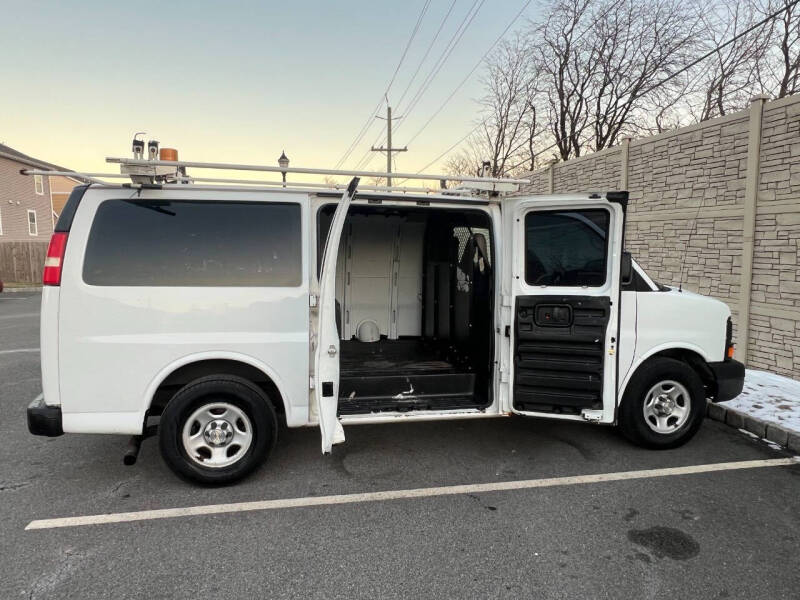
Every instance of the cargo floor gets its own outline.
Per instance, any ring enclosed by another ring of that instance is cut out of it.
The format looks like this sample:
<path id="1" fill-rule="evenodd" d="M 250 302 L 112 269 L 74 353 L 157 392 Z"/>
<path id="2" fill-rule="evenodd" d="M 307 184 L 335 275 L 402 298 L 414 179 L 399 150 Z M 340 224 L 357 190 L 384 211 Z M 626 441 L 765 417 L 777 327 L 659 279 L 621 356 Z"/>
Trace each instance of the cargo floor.
<path id="1" fill-rule="evenodd" d="M 485 404 L 475 397 L 475 374 L 467 367 L 459 367 L 444 357 L 444 353 L 434 345 L 419 339 L 382 340 L 375 342 L 342 341 L 341 345 L 339 414 L 358 414 L 391 411 L 439 410 L 476 407 Z"/>
<path id="2" fill-rule="evenodd" d="M 341 354 L 340 369 L 342 377 L 349 376 L 408 373 L 426 373 L 456 371 L 455 366 L 442 358 L 442 354 L 434 347 L 418 339 L 410 339 L 388 340 L 382 339 L 376 342 L 341 341 Z"/>

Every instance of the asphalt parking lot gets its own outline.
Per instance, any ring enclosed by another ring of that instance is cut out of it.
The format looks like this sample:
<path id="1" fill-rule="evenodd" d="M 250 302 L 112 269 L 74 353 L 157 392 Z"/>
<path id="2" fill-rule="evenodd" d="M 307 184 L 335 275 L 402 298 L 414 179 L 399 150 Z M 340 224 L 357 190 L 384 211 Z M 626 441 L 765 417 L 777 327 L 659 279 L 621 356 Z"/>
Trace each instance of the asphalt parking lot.
<path id="1" fill-rule="evenodd" d="M 228 488 L 199 487 L 177 479 L 160 460 L 155 440 L 145 440 L 138 464 L 123 467 L 124 437 L 69 435 L 49 440 L 28 435 L 24 408 L 40 391 L 38 345 L 38 294 L 0 294 L 0 518 L 0 598 L 398 598 L 402 597 L 595 598 L 782 598 L 800 595 L 800 465 L 784 465 L 602 481 L 602 474 L 784 458 L 791 456 L 708 419 L 699 435 L 683 448 L 660 453 L 634 448 L 608 428 L 515 418 L 346 428 L 347 442 L 328 457 L 320 456 L 317 430 L 284 430 L 271 460 L 246 481 Z M 234 503 L 543 479 L 554 478 L 548 486 L 345 503 L 324 502 L 319 506 L 255 510 L 26 531 L 32 520 Z M 563 477 L 594 476 L 565 485 Z"/>

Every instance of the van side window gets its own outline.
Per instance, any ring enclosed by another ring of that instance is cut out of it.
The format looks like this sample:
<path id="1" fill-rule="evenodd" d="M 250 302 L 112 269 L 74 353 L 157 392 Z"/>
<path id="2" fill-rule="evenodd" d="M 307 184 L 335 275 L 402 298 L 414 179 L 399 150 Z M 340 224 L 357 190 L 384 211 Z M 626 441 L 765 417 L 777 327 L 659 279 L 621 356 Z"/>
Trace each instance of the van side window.
<path id="1" fill-rule="evenodd" d="M 607 252 L 606 245 L 609 227 L 610 213 L 602 208 L 571 211 L 546 211 L 530 212 L 525 216 L 526 282 L 530 285 L 547 285 L 577 287 L 582 286 L 598 287 L 605 284 L 607 268 L 606 261 Z"/>
<path id="2" fill-rule="evenodd" d="M 101 286 L 214 286 L 295 287 L 301 284 L 302 273 L 301 206 L 292 203 L 137 200 L 108 200 L 99 205 L 88 238 L 82 276 L 87 284 Z"/>

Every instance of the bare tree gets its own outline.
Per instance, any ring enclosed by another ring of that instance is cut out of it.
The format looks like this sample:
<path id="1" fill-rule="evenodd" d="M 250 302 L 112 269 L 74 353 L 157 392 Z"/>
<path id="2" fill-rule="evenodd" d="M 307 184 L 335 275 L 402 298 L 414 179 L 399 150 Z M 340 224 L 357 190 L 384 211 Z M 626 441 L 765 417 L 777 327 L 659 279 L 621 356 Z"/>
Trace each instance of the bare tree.
<path id="1" fill-rule="evenodd" d="M 448 161 L 450 170 L 474 172 L 485 158 L 491 161 L 493 175 L 513 174 L 519 170 L 532 170 L 553 147 L 556 160 L 566 160 L 583 155 L 587 149 L 598 150 L 615 145 L 623 135 L 653 134 L 684 125 L 689 121 L 710 119 L 743 108 L 754 93 L 763 91 L 779 98 L 800 91 L 800 6 L 793 0 L 549 0 L 543 8 L 544 19 L 531 23 L 488 59 L 483 83 L 487 94 L 481 99 L 480 132 L 468 140 L 459 154 Z M 777 18 L 763 20 L 783 8 Z"/>
<path id="2" fill-rule="evenodd" d="M 457 154 L 453 154 L 446 160 L 444 165 L 446 173 L 451 175 L 464 174 L 478 174 L 479 172 L 481 163 L 483 159 L 480 154 L 479 146 L 475 142 L 475 140 L 470 140 Z"/>
<path id="3" fill-rule="evenodd" d="M 783 8 L 784 12 L 776 19 L 769 24 L 769 44 L 764 59 L 758 64 L 758 80 L 763 90 L 771 92 L 775 97 L 780 98 L 800 92 L 800 7 L 791 0 L 771 0 L 759 8 L 760 16 L 764 17 L 774 13 Z"/>
<path id="4" fill-rule="evenodd" d="M 658 112 L 654 123 L 651 111 L 645 110 L 647 95 L 657 95 L 663 108 L 669 107 L 667 99 L 674 98 L 673 92 L 678 82 L 671 83 L 669 90 L 661 89 L 660 83 L 689 59 L 696 44 L 697 20 L 687 8 L 687 3 L 676 0 L 603 0 L 595 3 L 592 11 L 594 24 L 591 33 L 597 64 L 595 75 L 589 90 L 590 115 L 594 151 L 615 145 L 622 133 L 634 133 L 653 126 L 660 127 L 657 120 L 664 117 L 664 111 Z"/>
<path id="5" fill-rule="evenodd" d="M 539 123 L 539 112 L 533 87 L 534 81 L 532 70 L 535 64 L 530 58 L 530 53 L 526 47 L 527 37 L 518 33 L 510 40 L 501 44 L 487 59 L 485 75 L 481 78 L 486 92 L 480 102 L 482 109 L 475 134 L 471 136 L 458 154 L 450 158 L 446 164 L 449 172 L 477 172 L 483 162 L 489 161 L 491 176 L 500 176 L 532 169 L 536 163 L 538 141 L 547 130 Z"/>
<path id="6" fill-rule="evenodd" d="M 591 42 L 590 6 L 593 0 L 557 0 L 547 9 L 548 16 L 542 24 L 533 26 L 529 34 L 537 73 L 534 89 L 545 98 L 551 130 L 559 156 L 563 160 L 579 156 L 584 146 L 586 126 L 589 118 L 588 109 L 588 92 L 597 69 L 596 48 Z"/>
<path id="7" fill-rule="evenodd" d="M 700 15 L 707 36 L 699 51 L 703 53 L 714 51 L 708 59 L 696 67 L 698 74 L 696 85 L 702 95 L 698 107 L 692 108 L 698 121 L 702 121 L 727 114 L 733 111 L 742 109 L 755 92 L 759 91 L 761 87 L 758 80 L 759 66 L 764 60 L 770 39 L 770 28 L 765 26 L 746 33 L 761 17 L 754 2 L 748 0 L 731 3 L 720 3 L 711 10 L 706 11 Z M 723 47 L 725 41 L 736 40 Z"/>
<path id="8" fill-rule="evenodd" d="M 781 98 L 796 93 L 800 90 L 800 8 L 789 0 L 783 0 L 782 4 L 786 9 L 776 28 L 780 42 L 780 51 L 781 63 L 783 67 L 777 97 Z"/>
<path id="9" fill-rule="evenodd" d="M 519 153 L 526 144 L 525 134 L 528 130 L 528 119 L 529 101 L 531 94 L 528 66 L 529 62 L 523 37 L 518 34 L 509 41 L 503 42 L 487 62 L 487 70 L 482 81 L 487 92 L 481 102 L 484 108 L 481 128 L 482 145 L 489 151 L 485 157 L 491 162 L 492 177 L 505 173 L 507 162 Z"/>
<path id="10" fill-rule="evenodd" d="M 679 0 L 554 0 L 548 8 L 548 19 L 530 30 L 530 45 L 539 49 L 533 55 L 536 75 L 533 88 L 546 98 L 553 137 L 562 161 L 579 155 L 588 147 L 598 150 L 614 145 L 622 134 L 657 128 L 645 99 L 655 95 L 661 108 L 671 107 L 659 83 L 692 57 L 698 31 L 697 19 L 684 2 Z M 667 88 L 674 90 L 681 85 L 676 80 Z"/>

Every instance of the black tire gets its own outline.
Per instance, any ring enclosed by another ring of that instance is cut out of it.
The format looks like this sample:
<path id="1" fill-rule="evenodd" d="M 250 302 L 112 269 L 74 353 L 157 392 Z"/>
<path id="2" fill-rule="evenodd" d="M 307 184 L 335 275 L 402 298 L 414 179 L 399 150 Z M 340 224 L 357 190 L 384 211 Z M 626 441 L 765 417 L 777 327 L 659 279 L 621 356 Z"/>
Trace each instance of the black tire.
<path id="1" fill-rule="evenodd" d="M 251 382 L 243 378 L 230 375 L 210 375 L 191 382 L 180 389 L 170 400 L 163 411 L 159 424 L 159 446 L 164 461 L 179 476 L 204 484 L 227 484 L 243 478 L 266 460 L 277 439 L 277 419 L 274 408 L 263 391 Z M 201 458 L 191 458 L 182 440 L 183 430 L 188 419 L 198 410 L 213 403 L 225 403 L 239 409 L 246 415 L 249 427 L 242 428 L 250 431 L 251 441 L 240 457 L 236 457 L 234 463 L 226 466 L 210 467 L 200 463 Z"/>
<path id="2" fill-rule="evenodd" d="M 624 436 L 637 445 L 653 449 L 669 449 L 683 445 L 695 435 L 701 426 L 706 410 L 706 398 L 704 385 L 697 373 L 686 363 L 674 359 L 658 357 L 648 361 L 639 368 L 628 385 L 623 397 L 618 416 L 619 429 Z M 659 433 L 652 428 L 658 424 L 653 421 L 653 427 L 649 426 L 645 414 L 645 405 L 651 389 L 656 385 L 666 381 L 673 381 L 682 385 L 688 393 L 690 402 L 687 416 L 684 422 L 673 431 L 668 433 Z"/>

